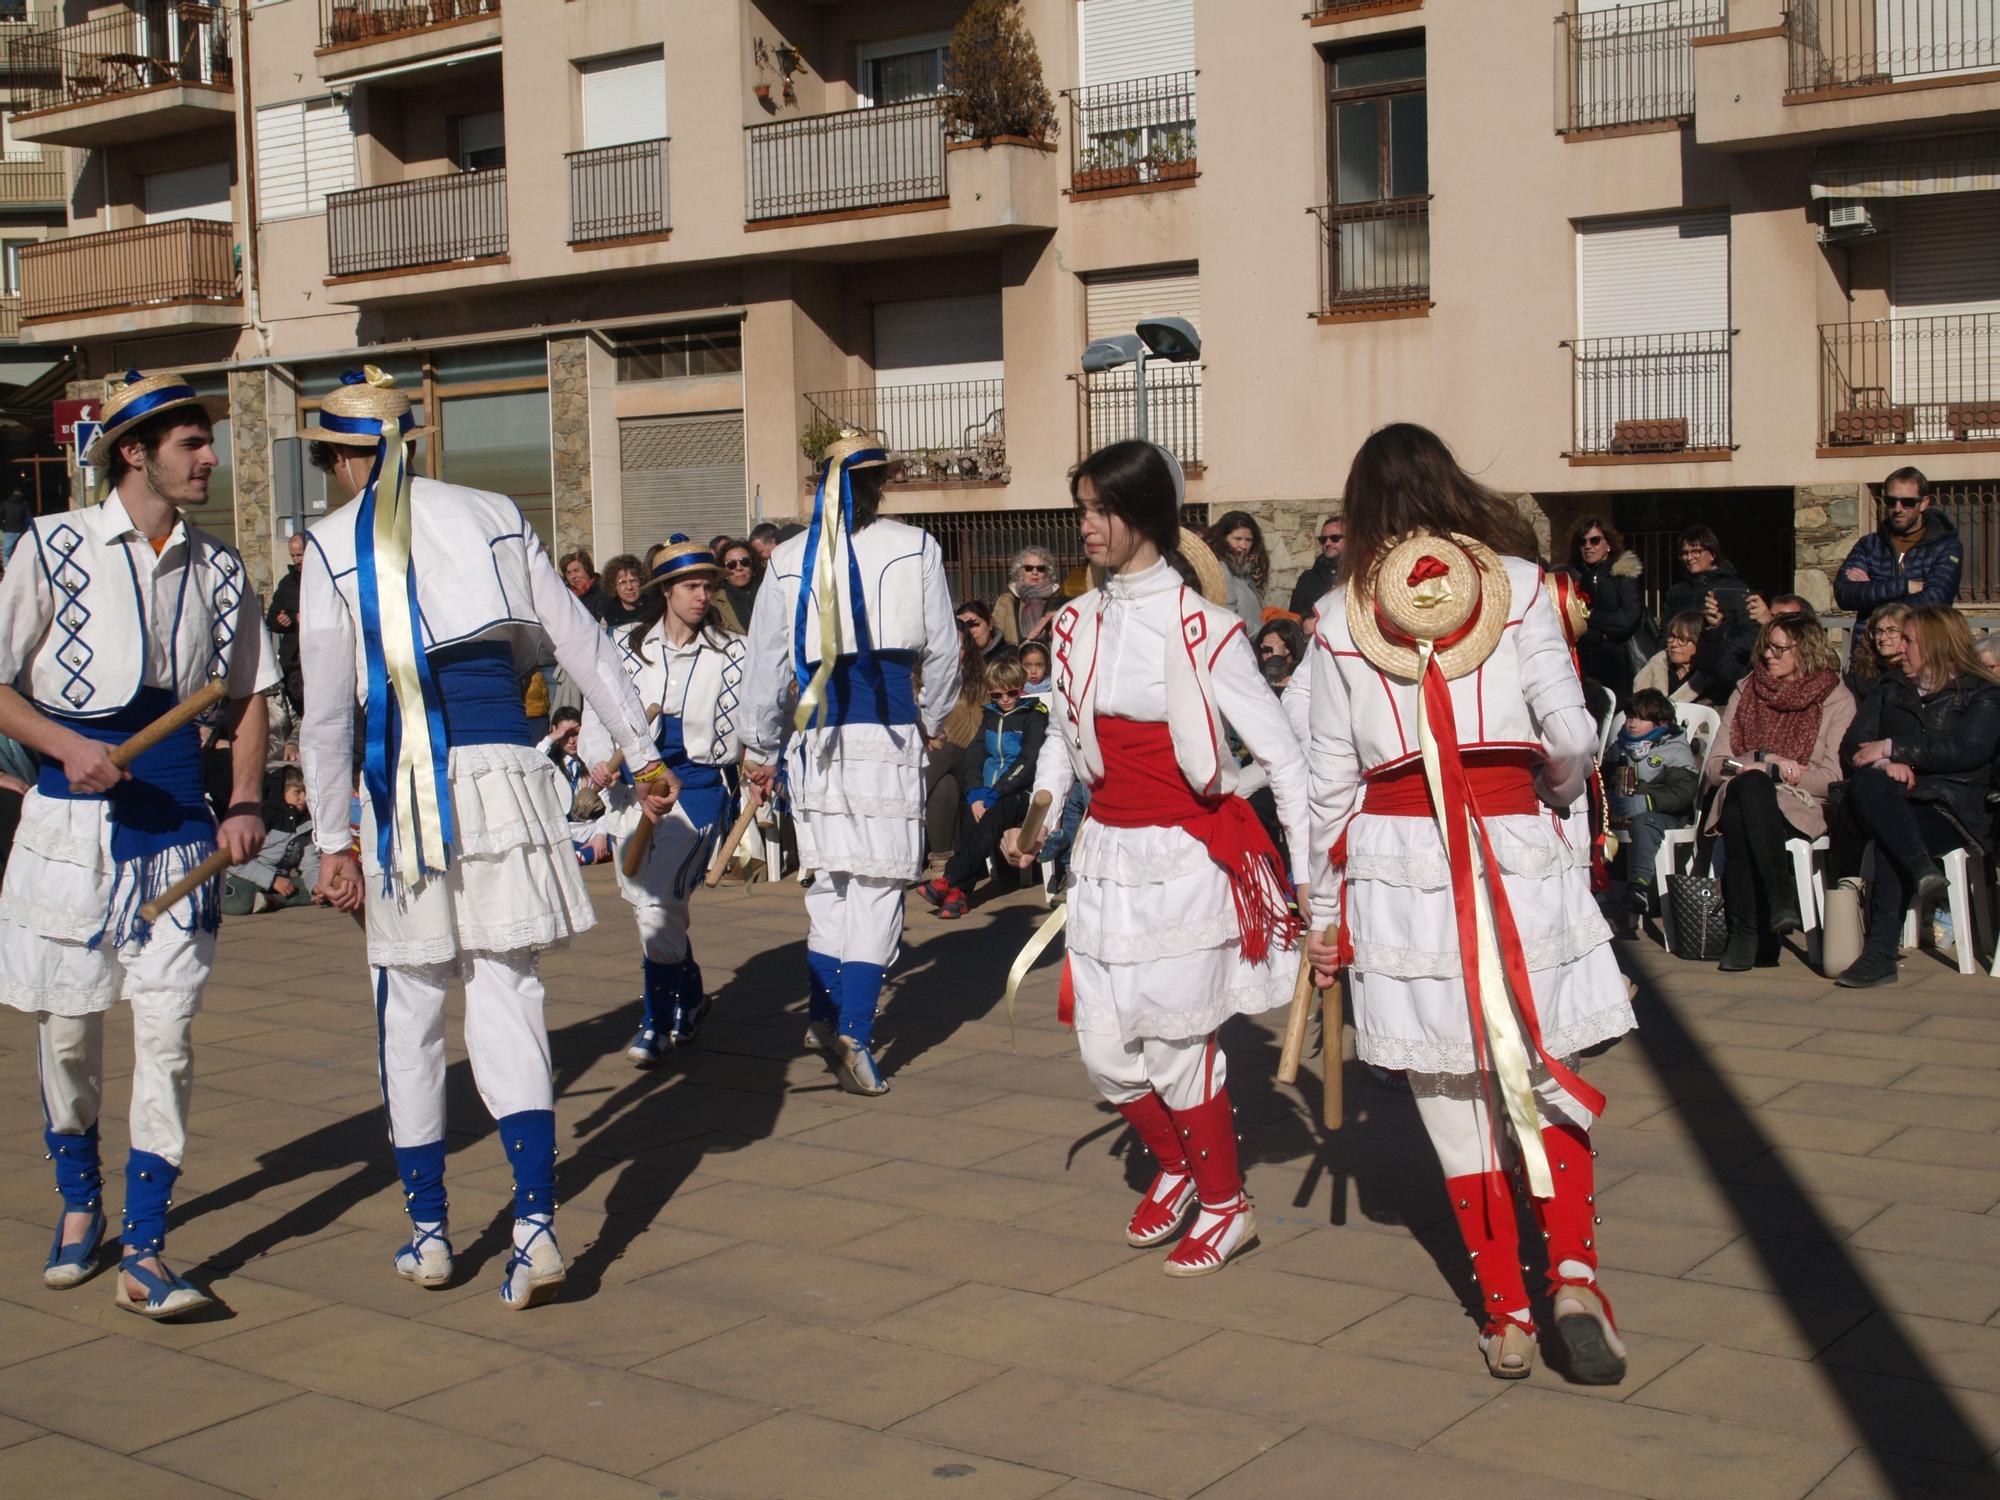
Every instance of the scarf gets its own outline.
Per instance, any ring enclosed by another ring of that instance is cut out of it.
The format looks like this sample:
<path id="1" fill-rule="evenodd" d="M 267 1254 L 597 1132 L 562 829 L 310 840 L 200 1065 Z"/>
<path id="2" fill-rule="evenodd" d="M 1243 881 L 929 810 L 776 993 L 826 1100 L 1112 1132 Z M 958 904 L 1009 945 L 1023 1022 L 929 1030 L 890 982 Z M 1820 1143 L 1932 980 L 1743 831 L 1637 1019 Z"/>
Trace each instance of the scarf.
<path id="1" fill-rule="evenodd" d="M 1635 737 L 1621 730 L 1616 741 L 1628 758 L 1641 751 L 1667 734 L 1670 726 L 1658 725 L 1645 735 Z"/>
<path id="2" fill-rule="evenodd" d="M 1742 687 L 1733 721 L 1730 744 L 1739 752 L 1763 751 L 1802 763 L 1810 761 L 1817 739 L 1825 699 L 1840 683 L 1839 673 L 1829 669 L 1781 680 L 1772 677 L 1760 663 Z"/>
<path id="3" fill-rule="evenodd" d="M 1046 578 L 1040 583 L 1019 582 L 1012 586 L 1019 603 L 1017 617 L 1018 633 L 1023 641 L 1032 637 L 1050 610 L 1050 603 L 1057 591 L 1057 582 L 1052 578 Z"/>

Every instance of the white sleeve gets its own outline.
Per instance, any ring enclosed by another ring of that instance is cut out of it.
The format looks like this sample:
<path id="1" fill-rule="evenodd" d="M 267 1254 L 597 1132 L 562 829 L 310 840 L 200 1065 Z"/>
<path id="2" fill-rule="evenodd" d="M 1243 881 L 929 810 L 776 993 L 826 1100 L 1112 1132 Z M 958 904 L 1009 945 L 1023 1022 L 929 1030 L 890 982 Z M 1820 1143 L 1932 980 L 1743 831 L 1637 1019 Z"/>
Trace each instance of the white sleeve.
<path id="1" fill-rule="evenodd" d="M 1307 657 L 1295 670 L 1280 697 L 1281 707 L 1303 753 L 1309 751 L 1311 736 L 1310 708 L 1311 700 L 1312 667 L 1315 650 L 1309 641 Z"/>
<path id="2" fill-rule="evenodd" d="M 1309 650 L 1311 739 L 1308 756 L 1311 784 L 1312 813 L 1311 864 L 1312 907 L 1320 930 L 1329 929 L 1339 904 L 1339 879 L 1333 872 L 1330 855 L 1362 802 L 1363 782 L 1351 732 L 1351 700 L 1329 645 L 1316 633 Z"/>
<path id="3" fill-rule="evenodd" d="M 925 647 L 922 668 L 921 729 L 926 738 L 936 736 L 956 701 L 962 686 L 958 632 L 938 542 L 926 532 L 921 553 Z"/>
<path id="4" fill-rule="evenodd" d="M 582 708 L 578 742 L 578 754 L 587 766 L 595 766 L 608 759 L 617 747 L 603 721 L 587 702 Z"/>
<path id="5" fill-rule="evenodd" d="M 1570 808 L 1585 792 L 1598 743 L 1597 726 L 1585 703 L 1575 663 L 1548 592 L 1541 588 L 1524 612 L 1517 634 L 1520 678 L 1526 704 L 1542 738 L 1546 758 L 1537 775 L 1541 794 L 1548 806 Z"/>
<path id="6" fill-rule="evenodd" d="M 743 752 L 745 704 L 742 699 L 748 650 L 746 639 L 739 635 L 728 635 L 725 645 L 725 659 L 721 668 L 721 686 L 716 717 L 718 764 L 729 765 L 739 761 Z M 725 712 L 725 707 L 732 698 L 735 706 Z"/>
<path id="7" fill-rule="evenodd" d="M 353 786 L 355 712 L 357 701 L 355 621 L 334 582 L 323 550 L 309 535 L 301 582 L 299 644 L 305 703 L 298 734 L 301 762 L 316 844 L 325 853 L 342 853 L 351 848 L 350 811 Z"/>
<path id="8" fill-rule="evenodd" d="M 54 617 L 53 593 L 41 547 L 41 534 L 37 526 L 24 535 L 0 580 L 0 683 L 20 686 L 25 695 L 27 661 L 43 641 Z"/>
<path id="9" fill-rule="evenodd" d="M 1224 720 L 1236 733 L 1268 778 L 1288 846 L 1294 883 L 1303 886 L 1308 871 L 1311 836 L 1308 774 L 1305 759 L 1277 698 L 1258 670 L 1256 654 L 1245 631 L 1233 630 L 1210 659 L 1209 672 L 1217 706 Z"/>
<path id="10" fill-rule="evenodd" d="M 624 750 L 628 766 L 639 770 L 659 758 L 649 731 L 644 708 L 610 638 L 559 575 L 533 532 L 524 525 L 523 532 L 532 604 L 556 660 L 582 694 L 587 708 L 595 713 L 609 738 Z"/>
<path id="11" fill-rule="evenodd" d="M 278 655 L 265 623 L 262 601 L 255 590 L 246 587 L 241 591 L 226 670 L 228 696 L 232 701 L 268 691 L 278 685 L 280 678 Z"/>
<path id="12" fill-rule="evenodd" d="M 742 734 L 745 752 L 762 763 L 773 764 L 782 749 L 789 729 L 788 715 L 797 691 L 792 662 L 792 598 L 780 579 L 773 574 L 758 591 L 749 628 Z"/>

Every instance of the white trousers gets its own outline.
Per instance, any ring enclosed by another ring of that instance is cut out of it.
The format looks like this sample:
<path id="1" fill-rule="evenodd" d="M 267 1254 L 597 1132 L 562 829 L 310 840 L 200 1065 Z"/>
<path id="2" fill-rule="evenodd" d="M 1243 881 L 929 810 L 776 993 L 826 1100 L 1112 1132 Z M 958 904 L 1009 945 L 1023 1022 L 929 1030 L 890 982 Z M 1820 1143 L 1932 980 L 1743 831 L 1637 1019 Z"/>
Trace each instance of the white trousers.
<path id="1" fill-rule="evenodd" d="M 177 1166 L 183 1161 L 192 1084 L 191 1015 L 139 1005 L 133 1006 L 134 1062 L 129 1113 L 131 1147 L 152 1153 Z M 38 1027 L 38 1060 L 43 1104 L 51 1128 L 62 1134 L 82 1134 L 98 1121 L 102 1100 L 104 1012 L 77 1016 L 42 1014 Z"/>
<path id="2" fill-rule="evenodd" d="M 807 949 L 842 962 L 868 963 L 888 968 L 896 958 L 904 923 L 905 880 L 819 871 L 806 891 L 805 902 L 809 925 Z"/>
<path id="3" fill-rule="evenodd" d="M 1490 1114 L 1479 1074 L 1433 1074 L 1409 1072 L 1407 1078 L 1421 1119 L 1437 1153 L 1445 1179 L 1490 1171 L 1496 1156 L 1490 1133 Z M 1544 1126 L 1567 1123 L 1587 1131 L 1594 1125 L 1594 1115 L 1538 1067 L 1533 1073 L 1537 1112 Z M 1497 1156 L 1504 1166 L 1508 1156 L 1503 1149 Z"/>
<path id="4" fill-rule="evenodd" d="M 1208 1101 L 1226 1082 L 1226 1058 L 1212 1036 L 1186 1039 L 1140 1038 L 1128 1043 L 1115 1033 L 1077 1030 L 1077 1038 L 1086 1071 L 1093 1085 L 1113 1104 L 1129 1103 L 1154 1090 L 1170 1110 L 1189 1111 Z"/>
<path id="5" fill-rule="evenodd" d="M 531 952 L 520 950 L 503 956 L 475 955 L 466 962 L 464 1038 L 476 1086 L 489 1113 L 496 1119 L 527 1110 L 550 1110 L 553 1106 L 549 1047 L 543 1010 L 545 992 Z M 382 1083 L 393 1146 L 410 1148 L 442 1140 L 445 1133 L 444 999 L 456 965 L 375 967 L 375 975 Z"/>

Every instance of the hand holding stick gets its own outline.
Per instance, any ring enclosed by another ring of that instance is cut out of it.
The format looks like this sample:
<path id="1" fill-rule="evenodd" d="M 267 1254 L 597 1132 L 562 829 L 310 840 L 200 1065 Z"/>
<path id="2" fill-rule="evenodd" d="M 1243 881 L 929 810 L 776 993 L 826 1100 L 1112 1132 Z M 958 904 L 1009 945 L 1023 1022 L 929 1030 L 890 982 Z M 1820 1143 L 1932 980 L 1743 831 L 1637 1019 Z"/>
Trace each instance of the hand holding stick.
<path id="1" fill-rule="evenodd" d="M 1052 803 L 1052 794 L 1046 790 L 1040 790 L 1035 793 L 1019 828 L 1017 839 L 1017 848 L 1032 855 L 1041 837 L 1043 825 Z"/>
<path id="2" fill-rule="evenodd" d="M 754 819 L 758 808 L 758 803 L 747 800 L 725 837 L 719 845 L 704 877 L 704 885 L 711 889 L 717 886 Z"/>
<path id="3" fill-rule="evenodd" d="M 140 906 L 140 917 L 148 923 L 156 922 L 164 912 L 230 867 L 231 859 L 227 850 L 218 849 L 158 895 Z"/>

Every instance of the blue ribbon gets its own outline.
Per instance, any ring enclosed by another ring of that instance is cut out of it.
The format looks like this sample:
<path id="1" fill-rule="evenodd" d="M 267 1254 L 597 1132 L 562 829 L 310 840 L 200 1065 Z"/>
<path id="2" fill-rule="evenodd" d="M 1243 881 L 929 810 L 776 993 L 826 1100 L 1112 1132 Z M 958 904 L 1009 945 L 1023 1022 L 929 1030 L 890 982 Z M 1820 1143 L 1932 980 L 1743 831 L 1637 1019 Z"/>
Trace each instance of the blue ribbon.
<path id="1" fill-rule="evenodd" d="M 199 398 L 191 386 L 173 384 L 148 393 L 121 407 L 114 420 L 121 427 L 139 420 L 169 405 L 185 403 Z"/>
<path id="2" fill-rule="evenodd" d="M 372 417 L 352 418 L 322 410 L 318 417 L 318 426 L 325 430 L 366 437 L 379 443 L 381 436 L 381 419 Z M 405 410 L 399 418 L 399 429 L 406 434 L 415 426 L 413 411 Z M 371 493 L 375 477 L 371 473 L 370 487 Z"/>
<path id="3" fill-rule="evenodd" d="M 838 499 L 843 529 L 847 536 L 850 592 L 858 661 L 871 662 L 875 652 L 866 615 L 862 577 L 853 541 L 853 502 L 850 469 L 860 463 L 885 463 L 887 455 L 883 449 L 864 449 L 847 456 L 840 465 Z M 795 611 L 794 662 L 798 691 L 804 693 L 813 675 L 807 663 L 806 633 L 808 602 L 811 598 L 817 553 L 823 538 L 827 475 L 822 473 L 816 490 L 813 514 L 804 551 L 800 589 Z M 832 606 L 838 608 L 837 590 Z"/>
<path id="4" fill-rule="evenodd" d="M 714 553 L 707 551 L 699 551 L 665 559 L 652 570 L 651 579 L 656 582 L 682 571 L 695 567 L 712 568 L 716 567 Z"/>

